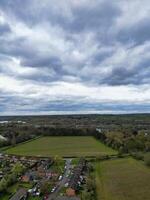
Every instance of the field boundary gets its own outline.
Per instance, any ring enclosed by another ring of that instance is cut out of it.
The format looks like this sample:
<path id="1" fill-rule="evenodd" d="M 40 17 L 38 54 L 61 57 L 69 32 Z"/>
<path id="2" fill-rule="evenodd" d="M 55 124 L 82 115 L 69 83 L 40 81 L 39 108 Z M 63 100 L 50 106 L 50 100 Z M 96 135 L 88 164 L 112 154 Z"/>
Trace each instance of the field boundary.
<path id="1" fill-rule="evenodd" d="M 9 155 L 16 155 L 29 156 L 46 157 L 50 157 L 59 156 L 63 158 L 77 158 L 81 157 L 94 158 L 100 158 L 104 156 L 104 157 L 118 155 L 116 150 L 113 149 L 102 143 L 94 137 L 92 136 L 86 136 L 88 137 L 77 136 L 79 137 L 69 136 L 67 140 L 66 137 L 61 136 L 60 139 L 58 137 L 52 136 L 40 136 L 24 142 L 20 143 L 13 147 L 14 146 L 10 146 L 7 148 L 3 149 L 3 152 Z M 48 141 L 47 137 L 49 138 L 53 138 L 53 140 Z M 64 152 L 61 150 L 65 150 Z M 23 147 L 21 146 L 24 145 Z"/>
<path id="2" fill-rule="evenodd" d="M 36 137 L 23 142 L 18 143 L 14 146 L 10 145 L 2 148 L 0 148 L 0 152 L 4 152 L 9 149 L 15 147 L 19 146 L 20 145 L 33 141 L 42 137 L 44 136 L 38 136 Z"/>

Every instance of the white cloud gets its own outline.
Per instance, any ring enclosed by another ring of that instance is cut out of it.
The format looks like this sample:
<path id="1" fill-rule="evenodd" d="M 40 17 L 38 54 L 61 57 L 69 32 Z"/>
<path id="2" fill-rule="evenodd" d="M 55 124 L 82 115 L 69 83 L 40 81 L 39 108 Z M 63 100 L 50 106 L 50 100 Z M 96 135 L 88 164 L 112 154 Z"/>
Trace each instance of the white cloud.
<path id="1" fill-rule="evenodd" d="M 141 22 L 147 22 L 149 17 L 149 6 L 150 4 L 148 0 L 144 0 L 142 4 L 140 0 L 130 1 L 117 1 L 113 2 L 101 0 L 97 1 L 75 0 L 50 1 L 46 0 L 42 1 L 31 0 L 29 5 L 29 1 L 23 2 L 21 7 L 14 3 L 10 10 L 9 4 L 5 4 L 4 8 L 0 1 L 0 33 L 7 30 L 7 34 L 1 34 L 0 39 L 1 46 L 0 53 L 0 90 L 7 99 L 9 95 L 20 101 L 20 105 L 16 105 L 16 110 L 22 107 L 26 99 L 27 106 L 24 105 L 24 109 L 30 109 L 35 100 L 35 107 L 42 113 L 42 108 L 50 102 L 56 102 L 60 101 L 64 104 L 70 102 L 70 106 L 74 106 L 75 102 L 78 104 L 105 104 L 112 103 L 117 105 L 140 104 L 150 104 L 150 63 L 150 39 L 147 35 L 148 29 L 139 37 L 136 30 L 140 30 Z M 2 25 L 7 25 L 10 29 L 9 31 Z M 9 107 L 10 111 L 15 108 Z"/>
<path id="2" fill-rule="evenodd" d="M 14 95 L 29 99 L 46 99 L 46 101 L 52 101 L 60 99 L 64 101 L 70 100 L 90 102 L 100 103 L 103 102 L 115 102 L 126 103 L 131 102 L 129 103 L 140 102 L 145 102 L 150 103 L 150 90 L 149 85 L 143 85 L 139 87 L 131 86 L 105 86 L 89 87 L 81 83 L 56 82 L 52 84 L 44 84 L 42 85 L 37 83 L 26 81 L 21 80 L 17 80 L 14 78 L 7 76 L 1 75 L 0 78 L 0 90 L 4 92 L 10 93 Z"/>

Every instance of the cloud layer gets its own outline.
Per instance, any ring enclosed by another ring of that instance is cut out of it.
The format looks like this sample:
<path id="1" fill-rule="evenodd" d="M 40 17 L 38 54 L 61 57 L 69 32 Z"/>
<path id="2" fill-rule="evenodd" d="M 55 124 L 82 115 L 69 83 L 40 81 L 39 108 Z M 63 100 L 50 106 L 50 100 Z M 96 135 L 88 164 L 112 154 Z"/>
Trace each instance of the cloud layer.
<path id="1" fill-rule="evenodd" d="M 0 3 L 0 114 L 12 114 L 65 113 L 63 112 L 89 113 L 93 112 L 106 113 L 150 112 L 150 19 L 149 15 L 150 11 L 150 5 L 149 0 L 143 0 L 125 1 L 119 0 L 115 1 L 103 0 L 63 0 L 59 1 L 49 0 L 28 0 L 24 1 L 20 0 L 1 0 Z"/>

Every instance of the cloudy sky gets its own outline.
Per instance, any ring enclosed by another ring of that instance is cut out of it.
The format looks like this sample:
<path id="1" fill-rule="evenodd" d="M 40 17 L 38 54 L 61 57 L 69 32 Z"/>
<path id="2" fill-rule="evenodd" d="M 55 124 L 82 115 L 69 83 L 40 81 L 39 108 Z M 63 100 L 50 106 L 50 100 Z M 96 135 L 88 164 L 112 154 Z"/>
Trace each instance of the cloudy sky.
<path id="1" fill-rule="evenodd" d="M 0 115 L 25 114 L 81 113 L 115 113 L 150 112 L 150 0 L 47 0 L 0 0 Z"/>

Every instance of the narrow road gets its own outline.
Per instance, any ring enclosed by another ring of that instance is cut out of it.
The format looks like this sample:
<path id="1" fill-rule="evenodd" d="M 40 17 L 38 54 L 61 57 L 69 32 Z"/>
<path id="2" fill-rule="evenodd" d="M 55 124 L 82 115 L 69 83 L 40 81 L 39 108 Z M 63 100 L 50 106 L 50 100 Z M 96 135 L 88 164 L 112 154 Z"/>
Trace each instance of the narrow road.
<path id="1" fill-rule="evenodd" d="M 58 194 L 63 187 L 64 187 L 65 183 L 69 182 L 68 181 L 68 177 L 67 176 L 69 172 L 71 165 L 71 159 L 66 159 L 66 165 L 65 163 L 66 167 L 65 172 L 61 181 L 58 182 L 57 188 L 54 192 L 50 194 L 48 200 L 55 200 L 58 195 Z"/>

